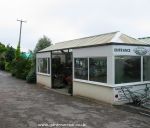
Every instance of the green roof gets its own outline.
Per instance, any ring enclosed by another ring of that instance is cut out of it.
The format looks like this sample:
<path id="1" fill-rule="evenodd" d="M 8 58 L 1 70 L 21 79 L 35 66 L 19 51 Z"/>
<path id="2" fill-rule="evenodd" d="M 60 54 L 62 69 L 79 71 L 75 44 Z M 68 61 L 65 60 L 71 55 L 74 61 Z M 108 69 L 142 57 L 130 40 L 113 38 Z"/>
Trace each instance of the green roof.
<path id="1" fill-rule="evenodd" d="M 26 58 L 24 59 L 31 58 L 32 58 L 32 54 L 30 53 L 23 52 L 22 54 L 21 52 L 21 57 Z"/>

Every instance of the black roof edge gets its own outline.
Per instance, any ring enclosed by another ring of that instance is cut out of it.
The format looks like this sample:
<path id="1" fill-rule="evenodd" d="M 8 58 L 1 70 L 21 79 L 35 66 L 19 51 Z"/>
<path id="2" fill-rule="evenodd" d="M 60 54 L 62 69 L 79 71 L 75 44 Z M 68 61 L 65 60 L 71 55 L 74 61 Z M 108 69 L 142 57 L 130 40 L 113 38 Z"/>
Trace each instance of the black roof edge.
<path id="1" fill-rule="evenodd" d="M 52 50 L 37 52 L 38 53 L 42 53 L 55 51 L 64 50 L 71 49 L 75 49 L 86 48 L 91 47 L 102 46 L 115 45 L 124 45 L 128 46 L 126 45 L 131 46 L 145 46 L 150 47 L 150 45 L 144 44 L 134 44 L 120 43 L 115 42 L 112 42 L 103 44 L 91 45 L 78 47 L 73 47 L 62 49 Z"/>
<path id="2" fill-rule="evenodd" d="M 142 37 L 140 38 L 137 39 L 145 39 L 150 38 L 150 37 Z"/>
<path id="3" fill-rule="evenodd" d="M 111 42 L 113 46 L 114 45 L 122 45 L 135 46 L 146 46 L 150 47 L 150 45 L 148 44 L 134 44 L 122 43 Z"/>

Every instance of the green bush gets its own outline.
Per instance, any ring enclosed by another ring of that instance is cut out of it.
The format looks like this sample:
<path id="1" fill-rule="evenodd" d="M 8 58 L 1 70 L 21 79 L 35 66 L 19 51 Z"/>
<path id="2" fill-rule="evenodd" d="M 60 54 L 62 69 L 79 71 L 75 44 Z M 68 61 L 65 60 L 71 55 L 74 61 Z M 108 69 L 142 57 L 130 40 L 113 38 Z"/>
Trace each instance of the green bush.
<path id="1" fill-rule="evenodd" d="M 0 60 L 0 70 L 5 70 L 5 61 L 4 60 Z"/>
<path id="2" fill-rule="evenodd" d="M 5 70 L 9 72 L 11 71 L 12 67 L 11 63 L 9 62 L 5 62 Z"/>
<path id="3" fill-rule="evenodd" d="M 32 68 L 28 74 L 26 78 L 27 83 L 36 83 L 36 69 L 34 68 Z"/>
<path id="4" fill-rule="evenodd" d="M 12 67 L 11 73 L 13 77 L 14 76 L 16 75 L 16 60 L 13 60 L 11 65 Z"/>
<path id="5" fill-rule="evenodd" d="M 26 80 L 26 78 L 31 68 L 31 60 L 29 59 L 20 58 L 16 60 L 14 60 L 12 66 L 13 64 L 12 72 L 12 76 L 16 76 L 16 77 L 21 79 Z"/>

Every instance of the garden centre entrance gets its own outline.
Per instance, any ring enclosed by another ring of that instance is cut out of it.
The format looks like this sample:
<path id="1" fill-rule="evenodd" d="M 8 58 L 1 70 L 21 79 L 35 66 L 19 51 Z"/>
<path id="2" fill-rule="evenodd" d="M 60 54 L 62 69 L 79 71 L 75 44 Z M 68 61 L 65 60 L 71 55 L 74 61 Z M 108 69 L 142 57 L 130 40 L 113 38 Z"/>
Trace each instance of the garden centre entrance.
<path id="1" fill-rule="evenodd" d="M 52 72 L 51 70 L 52 74 L 52 88 L 62 92 L 63 93 L 72 94 L 72 50 L 68 49 L 66 50 L 54 51 L 50 52 L 52 53 L 51 55 L 52 59 L 51 66 Z"/>

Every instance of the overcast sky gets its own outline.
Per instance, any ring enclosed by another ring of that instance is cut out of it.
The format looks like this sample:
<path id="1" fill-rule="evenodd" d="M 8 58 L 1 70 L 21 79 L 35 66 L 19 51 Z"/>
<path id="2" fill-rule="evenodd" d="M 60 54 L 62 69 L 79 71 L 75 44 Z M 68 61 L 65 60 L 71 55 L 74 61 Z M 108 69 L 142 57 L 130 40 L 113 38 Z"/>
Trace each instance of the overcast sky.
<path id="1" fill-rule="evenodd" d="M 17 22 L 17 19 L 27 20 L 27 23 L 23 23 L 22 34 L 21 46 L 21 50 L 24 51 L 33 50 L 39 38 L 45 35 L 51 39 L 53 44 L 62 41 L 78 38 L 106 33 L 116 31 L 120 31 L 128 35 L 136 38 L 141 37 L 150 36 L 150 0 L 0 0 L 0 42 L 12 45 L 14 48 L 17 45 L 19 36 L 19 22 Z"/>

